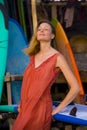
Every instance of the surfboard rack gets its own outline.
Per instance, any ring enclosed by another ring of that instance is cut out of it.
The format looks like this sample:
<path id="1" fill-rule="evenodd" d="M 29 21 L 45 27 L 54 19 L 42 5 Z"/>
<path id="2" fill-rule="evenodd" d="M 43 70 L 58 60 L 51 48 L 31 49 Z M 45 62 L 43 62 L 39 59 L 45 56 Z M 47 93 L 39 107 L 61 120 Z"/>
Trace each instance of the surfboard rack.
<path id="1" fill-rule="evenodd" d="M 12 104 L 12 100 L 11 91 L 11 82 L 14 81 L 22 81 L 23 77 L 23 75 L 21 74 L 11 75 L 8 71 L 5 76 L 4 82 L 6 83 L 7 89 L 7 94 L 8 104 Z M 64 79 L 63 75 L 60 75 L 58 78 L 57 84 L 58 83 L 66 83 L 65 79 Z M 82 78 L 84 75 L 81 75 Z M 87 75 L 87 74 L 86 73 L 86 75 Z M 55 82 L 56 84 L 56 81 Z"/>
<path id="2" fill-rule="evenodd" d="M 8 102 L 8 106 L 11 105 L 12 105 L 12 101 L 11 90 L 11 82 L 16 80 L 19 81 L 23 79 L 23 75 L 12 75 L 8 72 L 7 72 L 5 77 L 5 81 L 7 89 L 7 96 Z M 12 112 L 2 112 L 0 115 L 0 120 L 7 119 L 5 120 L 12 119 L 14 120 L 16 118 L 17 114 L 17 113 L 10 111 Z M 66 123 L 61 121 L 56 121 L 57 123 L 57 125 L 58 123 L 60 128 L 62 123 L 62 126 L 64 126 L 64 129 L 67 130 L 77 130 L 78 126 L 79 127 L 79 125 L 75 125 L 70 123 Z M 12 129 L 12 121 L 9 121 L 9 124 Z M 53 124 L 54 126 L 54 123 Z M 79 130 L 81 129 L 78 129 Z"/>
<path id="3" fill-rule="evenodd" d="M 16 113 L 3 113 L 0 115 L 0 119 L 6 120 L 10 118 L 15 119 L 16 119 L 17 115 Z"/>
<path id="4" fill-rule="evenodd" d="M 51 127 L 54 129 L 54 127 L 56 127 L 60 129 L 67 130 L 77 130 L 79 127 L 79 129 L 78 130 L 80 130 L 81 130 L 81 125 L 80 127 L 77 125 L 73 125 L 69 123 L 59 122 L 61 121 L 57 122 L 59 121 L 54 121 L 56 122 L 53 122 Z M 6 121 L 10 119 L 11 119 L 15 120 L 17 116 L 17 114 L 15 113 L 4 113 L 0 114 L 0 120 Z"/>
<path id="5" fill-rule="evenodd" d="M 12 105 L 12 101 L 11 88 L 11 82 L 14 81 L 21 81 L 23 79 L 23 75 L 12 75 L 8 72 L 7 71 L 4 81 L 6 82 L 7 90 L 7 98 L 9 106 L 11 103 Z"/>

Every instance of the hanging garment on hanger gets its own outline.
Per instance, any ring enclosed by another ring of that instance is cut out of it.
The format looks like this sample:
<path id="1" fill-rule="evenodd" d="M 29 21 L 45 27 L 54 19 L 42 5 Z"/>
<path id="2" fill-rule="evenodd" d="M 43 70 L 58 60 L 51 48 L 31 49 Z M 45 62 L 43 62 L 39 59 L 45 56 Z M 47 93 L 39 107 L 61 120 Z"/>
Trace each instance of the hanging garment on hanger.
<path id="1" fill-rule="evenodd" d="M 65 27 L 67 28 L 71 27 L 73 23 L 74 13 L 74 7 L 70 8 L 67 8 L 65 12 L 64 19 L 65 24 L 66 22 Z"/>

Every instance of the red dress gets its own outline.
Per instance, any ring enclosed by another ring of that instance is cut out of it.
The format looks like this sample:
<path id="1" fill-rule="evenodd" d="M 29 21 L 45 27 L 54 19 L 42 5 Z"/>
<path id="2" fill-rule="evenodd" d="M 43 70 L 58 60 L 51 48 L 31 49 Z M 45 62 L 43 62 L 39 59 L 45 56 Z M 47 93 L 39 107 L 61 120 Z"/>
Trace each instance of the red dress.
<path id="1" fill-rule="evenodd" d="M 57 53 L 50 57 L 46 60 L 40 65 L 36 68 L 35 69 L 34 56 L 31 56 L 30 61 L 30 63 L 27 67 L 25 71 L 22 85 L 21 96 L 20 111 L 17 118 L 15 122 L 12 130 L 50 130 L 51 121 L 52 105 L 52 100 L 50 92 L 51 87 L 56 78 L 57 78 L 59 71 L 55 68 L 57 56 L 60 54 L 58 53 Z"/>

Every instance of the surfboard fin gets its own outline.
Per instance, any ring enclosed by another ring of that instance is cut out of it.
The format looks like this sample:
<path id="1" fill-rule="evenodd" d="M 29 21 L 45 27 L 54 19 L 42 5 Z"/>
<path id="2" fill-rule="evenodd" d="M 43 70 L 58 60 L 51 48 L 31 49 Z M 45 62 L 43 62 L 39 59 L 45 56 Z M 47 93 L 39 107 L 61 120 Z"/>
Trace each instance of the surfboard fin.
<path id="1" fill-rule="evenodd" d="M 75 107 L 73 107 L 70 112 L 69 115 L 76 116 L 77 108 Z"/>

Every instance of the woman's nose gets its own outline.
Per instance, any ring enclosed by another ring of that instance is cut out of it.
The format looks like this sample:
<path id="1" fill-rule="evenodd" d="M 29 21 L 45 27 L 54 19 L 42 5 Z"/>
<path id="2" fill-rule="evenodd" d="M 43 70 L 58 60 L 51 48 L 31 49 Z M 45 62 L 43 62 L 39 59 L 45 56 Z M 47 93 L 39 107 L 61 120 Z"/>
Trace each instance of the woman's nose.
<path id="1" fill-rule="evenodd" d="M 41 32 L 45 31 L 43 30 L 45 29 L 41 29 Z"/>

